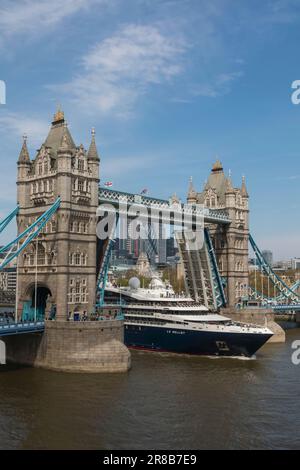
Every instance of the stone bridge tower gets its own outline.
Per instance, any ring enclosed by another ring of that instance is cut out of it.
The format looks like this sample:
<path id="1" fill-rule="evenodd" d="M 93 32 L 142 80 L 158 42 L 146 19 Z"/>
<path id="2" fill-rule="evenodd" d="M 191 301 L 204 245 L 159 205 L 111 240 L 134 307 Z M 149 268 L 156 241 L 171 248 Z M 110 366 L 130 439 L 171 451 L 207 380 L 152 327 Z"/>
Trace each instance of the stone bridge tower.
<path id="1" fill-rule="evenodd" d="M 17 222 L 19 234 L 53 204 L 59 195 L 61 199 L 60 207 L 39 236 L 20 255 L 18 265 L 18 316 L 29 319 L 36 314 L 38 318 L 55 314 L 57 320 L 65 320 L 75 312 L 90 314 L 95 304 L 96 278 L 96 210 L 98 206 L 99 160 L 93 130 L 89 151 L 85 150 L 82 144 L 76 146 L 70 133 L 62 111 L 58 110 L 54 117 L 48 136 L 38 151 L 34 159 L 30 159 L 25 136 L 18 161 L 17 196 L 20 209 Z"/>
<path id="2" fill-rule="evenodd" d="M 225 209 L 228 213 L 232 221 L 229 226 L 223 225 L 208 225 L 212 237 L 221 276 L 226 278 L 226 295 L 229 306 L 234 306 L 242 298 L 248 294 L 248 246 L 249 224 L 249 198 L 246 187 L 244 176 L 240 188 L 234 188 L 231 180 L 231 176 L 225 176 L 221 162 L 217 160 L 213 167 L 202 192 L 197 192 L 194 188 L 191 180 L 188 191 L 187 202 L 191 204 L 203 204 L 207 207 L 214 209 L 214 208 Z"/>

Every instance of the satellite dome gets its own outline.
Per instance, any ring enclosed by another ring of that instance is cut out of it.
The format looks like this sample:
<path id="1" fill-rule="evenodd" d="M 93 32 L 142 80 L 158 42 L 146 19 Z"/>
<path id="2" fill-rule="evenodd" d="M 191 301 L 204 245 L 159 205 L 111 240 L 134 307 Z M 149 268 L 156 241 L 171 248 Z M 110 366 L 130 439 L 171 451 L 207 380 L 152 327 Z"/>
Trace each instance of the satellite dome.
<path id="1" fill-rule="evenodd" d="M 136 277 L 131 277 L 129 280 L 128 284 L 131 289 L 136 290 L 140 288 L 140 280 Z"/>

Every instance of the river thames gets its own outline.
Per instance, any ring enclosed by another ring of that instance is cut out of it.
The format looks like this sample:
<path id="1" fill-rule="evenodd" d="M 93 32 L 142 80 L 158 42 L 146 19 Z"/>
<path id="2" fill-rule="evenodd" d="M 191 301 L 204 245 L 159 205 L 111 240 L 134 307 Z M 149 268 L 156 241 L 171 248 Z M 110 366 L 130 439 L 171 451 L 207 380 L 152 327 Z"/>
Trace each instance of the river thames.
<path id="1" fill-rule="evenodd" d="M 300 447 L 300 365 L 294 365 L 291 360 L 293 340 L 300 339 L 300 329 L 289 329 L 286 344 L 267 344 L 257 355 L 256 359 L 247 360 L 231 359 L 215 359 L 136 352 L 132 352 L 132 368 L 128 374 L 103 375 L 65 374 L 29 368 L 0 366 L 0 449 L 7 449 L 220 449 L 296 449 Z"/>

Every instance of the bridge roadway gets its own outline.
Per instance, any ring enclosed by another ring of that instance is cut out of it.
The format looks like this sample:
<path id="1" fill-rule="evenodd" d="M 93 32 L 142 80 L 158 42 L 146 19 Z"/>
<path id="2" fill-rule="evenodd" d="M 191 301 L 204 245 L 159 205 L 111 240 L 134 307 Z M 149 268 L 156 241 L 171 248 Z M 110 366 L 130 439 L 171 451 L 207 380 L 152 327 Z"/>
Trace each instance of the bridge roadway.
<path id="1" fill-rule="evenodd" d="M 40 321 L 38 322 L 31 322 L 9 323 L 0 323 L 0 337 L 5 336 L 17 335 L 21 334 L 30 333 L 43 332 L 45 327 L 45 326 L 44 322 Z"/>
<path id="2" fill-rule="evenodd" d="M 275 312 L 295 311 L 300 311 L 300 304 L 289 304 L 287 305 L 277 305 L 272 307 L 272 308 L 274 311 Z"/>
<path id="3" fill-rule="evenodd" d="M 124 214 L 134 217 L 137 215 L 135 211 L 141 210 L 139 217 L 143 217 L 148 218 L 151 214 L 151 222 L 170 223 L 176 225 L 182 225 L 183 221 L 191 222 L 196 225 L 203 227 L 203 221 L 207 223 L 224 224 L 230 224 L 231 220 L 228 215 L 226 209 L 214 209 L 206 208 L 199 204 L 193 205 L 183 204 L 179 202 L 174 202 L 172 199 L 166 200 L 150 197 L 146 195 L 129 193 L 101 187 L 99 189 L 99 205 L 106 204 L 112 205 L 117 210 L 119 214 Z M 133 206 L 134 210 L 130 211 L 130 206 Z M 147 212 L 150 208 L 150 213 Z"/>

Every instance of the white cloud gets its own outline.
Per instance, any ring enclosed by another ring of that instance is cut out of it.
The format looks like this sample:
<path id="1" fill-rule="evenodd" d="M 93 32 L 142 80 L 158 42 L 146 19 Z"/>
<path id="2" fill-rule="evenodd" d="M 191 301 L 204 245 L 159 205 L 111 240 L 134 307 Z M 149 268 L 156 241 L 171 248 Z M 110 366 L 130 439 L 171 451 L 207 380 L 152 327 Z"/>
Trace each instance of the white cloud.
<path id="1" fill-rule="evenodd" d="M 72 100 L 90 112 L 98 111 L 104 113 L 111 112 L 119 116 L 127 116 L 131 113 L 133 106 L 139 97 L 147 92 L 150 86 L 169 82 L 183 71 L 183 56 L 188 47 L 187 43 L 180 34 L 172 35 L 164 32 L 156 26 L 146 26 L 129 24 L 122 27 L 119 32 L 95 45 L 82 60 L 84 72 L 74 77 L 70 83 L 49 87 L 52 89 L 59 90 L 69 95 Z"/>
<path id="2" fill-rule="evenodd" d="M 29 145 L 40 145 L 45 138 L 48 132 L 50 124 L 40 118 L 29 117 L 23 114 L 9 112 L 2 116 L 0 116 L 0 134 L 11 134 L 20 138 L 20 142 L 23 134 L 26 134 L 28 137 Z"/>
<path id="3" fill-rule="evenodd" d="M 192 94 L 196 96 L 205 96 L 214 98 L 226 94 L 230 92 L 232 88 L 232 84 L 237 80 L 243 76 L 243 71 L 237 71 L 239 72 L 223 73 L 219 74 L 211 83 L 201 83 L 193 86 L 191 90 Z"/>
<path id="4" fill-rule="evenodd" d="M 107 3 L 109 0 L 19 0 L 2 0 L 0 7 L 0 38 L 11 36 L 15 34 L 26 33 L 44 33 L 48 29 L 56 25 L 67 17 L 79 12 L 80 10 L 87 9 L 92 5 L 96 3 Z"/>

